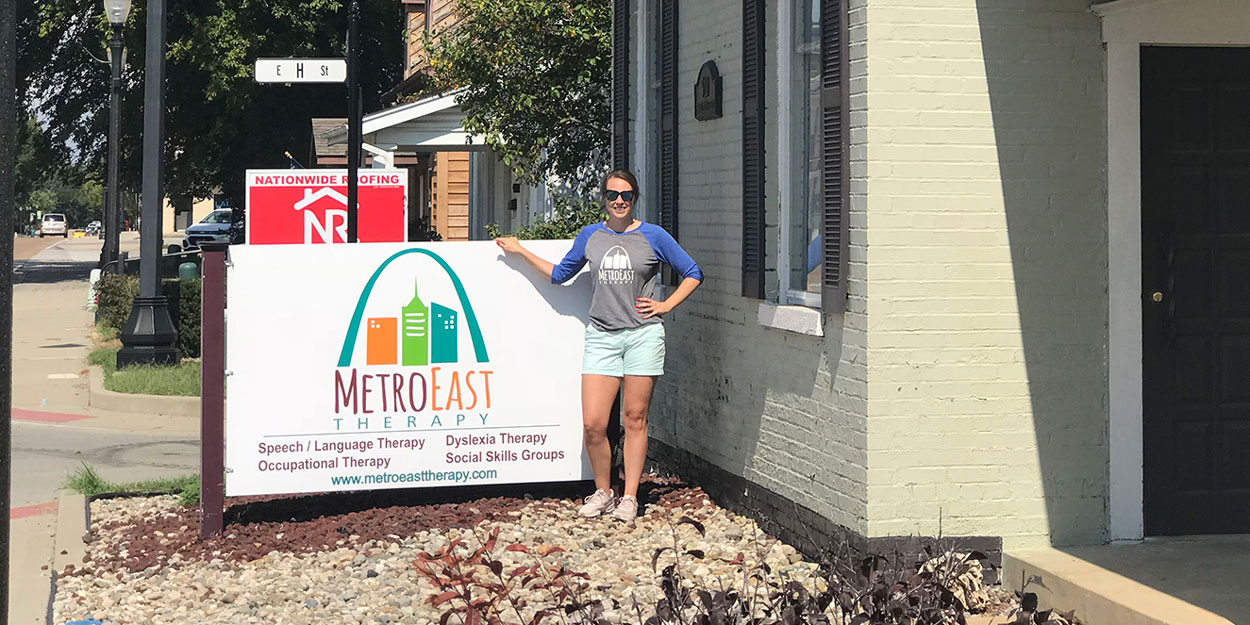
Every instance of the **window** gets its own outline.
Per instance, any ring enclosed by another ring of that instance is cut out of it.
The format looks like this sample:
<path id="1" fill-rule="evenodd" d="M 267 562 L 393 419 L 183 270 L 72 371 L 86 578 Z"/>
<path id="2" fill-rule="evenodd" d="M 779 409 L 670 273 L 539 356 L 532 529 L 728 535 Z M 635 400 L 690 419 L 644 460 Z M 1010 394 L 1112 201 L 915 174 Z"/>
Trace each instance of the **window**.
<path id="1" fill-rule="evenodd" d="M 779 170 L 785 178 L 779 181 L 780 219 L 780 239 L 778 265 L 780 303 L 820 307 L 823 281 L 822 192 L 821 75 L 820 0 L 788 0 L 780 11 L 778 33 L 785 45 L 778 45 L 778 84 L 781 103 L 778 139 Z"/>

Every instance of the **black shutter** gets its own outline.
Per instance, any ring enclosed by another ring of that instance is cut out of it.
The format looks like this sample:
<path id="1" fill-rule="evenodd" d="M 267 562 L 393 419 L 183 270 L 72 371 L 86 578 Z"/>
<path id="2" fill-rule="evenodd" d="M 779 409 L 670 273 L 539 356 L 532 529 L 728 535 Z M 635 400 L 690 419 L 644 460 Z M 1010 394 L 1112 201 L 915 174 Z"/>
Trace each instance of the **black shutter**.
<path id="1" fill-rule="evenodd" d="M 742 147 L 743 169 L 743 219 L 742 292 L 745 297 L 763 299 L 765 295 L 765 273 L 764 142 L 764 19 L 765 0 L 743 0 L 743 138 Z"/>
<path id="2" fill-rule="evenodd" d="M 628 137 L 629 67 L 629 0 L 613 0 L 612 64 L 613 87 L 612 104 L 612 169 L 625 169 L 629 167 Z"/>
<path id="3" fill-rule="evenodd" d="M 677 33 L 677 0 L 661 0 L 660 14 L 658 71 L 660 80 L 660 103 L 659 172 L 660 183 L 659 194 L 659 224 L 674 237 L 678 237 L 677 201 L 678 197 L 677 108 L 677 54 L 678 50 Z"/>
<path id="4" fill-rule="evenodd" d="M 823 216 L 823 274 L 822 307 L 825 311 L 842 311 L 845 307 L 846 295 L 846 259 L 847 231 L 846 208 L 849 204 L 848 129 L 849 93 L 847 86 L 848 78 L 846 0 L 821 0 L 821 38 L 822 82 L 821 105 Z"/>

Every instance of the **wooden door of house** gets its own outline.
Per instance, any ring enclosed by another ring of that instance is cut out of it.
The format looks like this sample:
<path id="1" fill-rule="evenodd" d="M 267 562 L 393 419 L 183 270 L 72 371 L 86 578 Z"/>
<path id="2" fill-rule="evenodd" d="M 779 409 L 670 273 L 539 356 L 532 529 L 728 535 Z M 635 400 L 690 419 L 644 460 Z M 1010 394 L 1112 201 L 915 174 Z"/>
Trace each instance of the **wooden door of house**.
<path id="1" fill-rule="evenodd" d="M 1145 48 L 1141 53 L 1142 101 L 1143 401 L 1145 529 L 1147 535 L 1201 534 L 1250 532 L 1250 48 Z"/>

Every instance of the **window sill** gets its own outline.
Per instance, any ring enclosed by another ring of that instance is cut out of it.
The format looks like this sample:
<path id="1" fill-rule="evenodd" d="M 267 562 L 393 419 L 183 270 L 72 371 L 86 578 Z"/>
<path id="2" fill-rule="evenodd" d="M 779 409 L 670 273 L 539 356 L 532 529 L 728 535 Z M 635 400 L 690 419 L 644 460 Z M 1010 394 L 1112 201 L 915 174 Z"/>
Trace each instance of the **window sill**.
<path id="1" fill-rule="evenodd" d="M 758 323 L 762 326 L 811 336 L 824 337 L 822 315 L 821 311 L 804 306 L 790 305 L 782 305 L 764 302 L 760 304 L 758 310 Z"/>

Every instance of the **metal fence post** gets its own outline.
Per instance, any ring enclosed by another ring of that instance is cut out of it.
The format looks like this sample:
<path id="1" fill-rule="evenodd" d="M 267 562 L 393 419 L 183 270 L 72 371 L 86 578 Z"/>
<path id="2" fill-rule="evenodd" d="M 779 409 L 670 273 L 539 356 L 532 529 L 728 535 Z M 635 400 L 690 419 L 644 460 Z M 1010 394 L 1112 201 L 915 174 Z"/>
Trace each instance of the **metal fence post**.
<path id="1" fill-rule="evenodd" d="M 202 266 L 201 337 L 202 384 L 201 393 L 201 540 L 222 534 L 224 519 L 224 423 L 225 379 L 225 322 L 226 252 L 229 245 L 220 243 L 206 243 L 201 246 L 203 254 Z"/>

